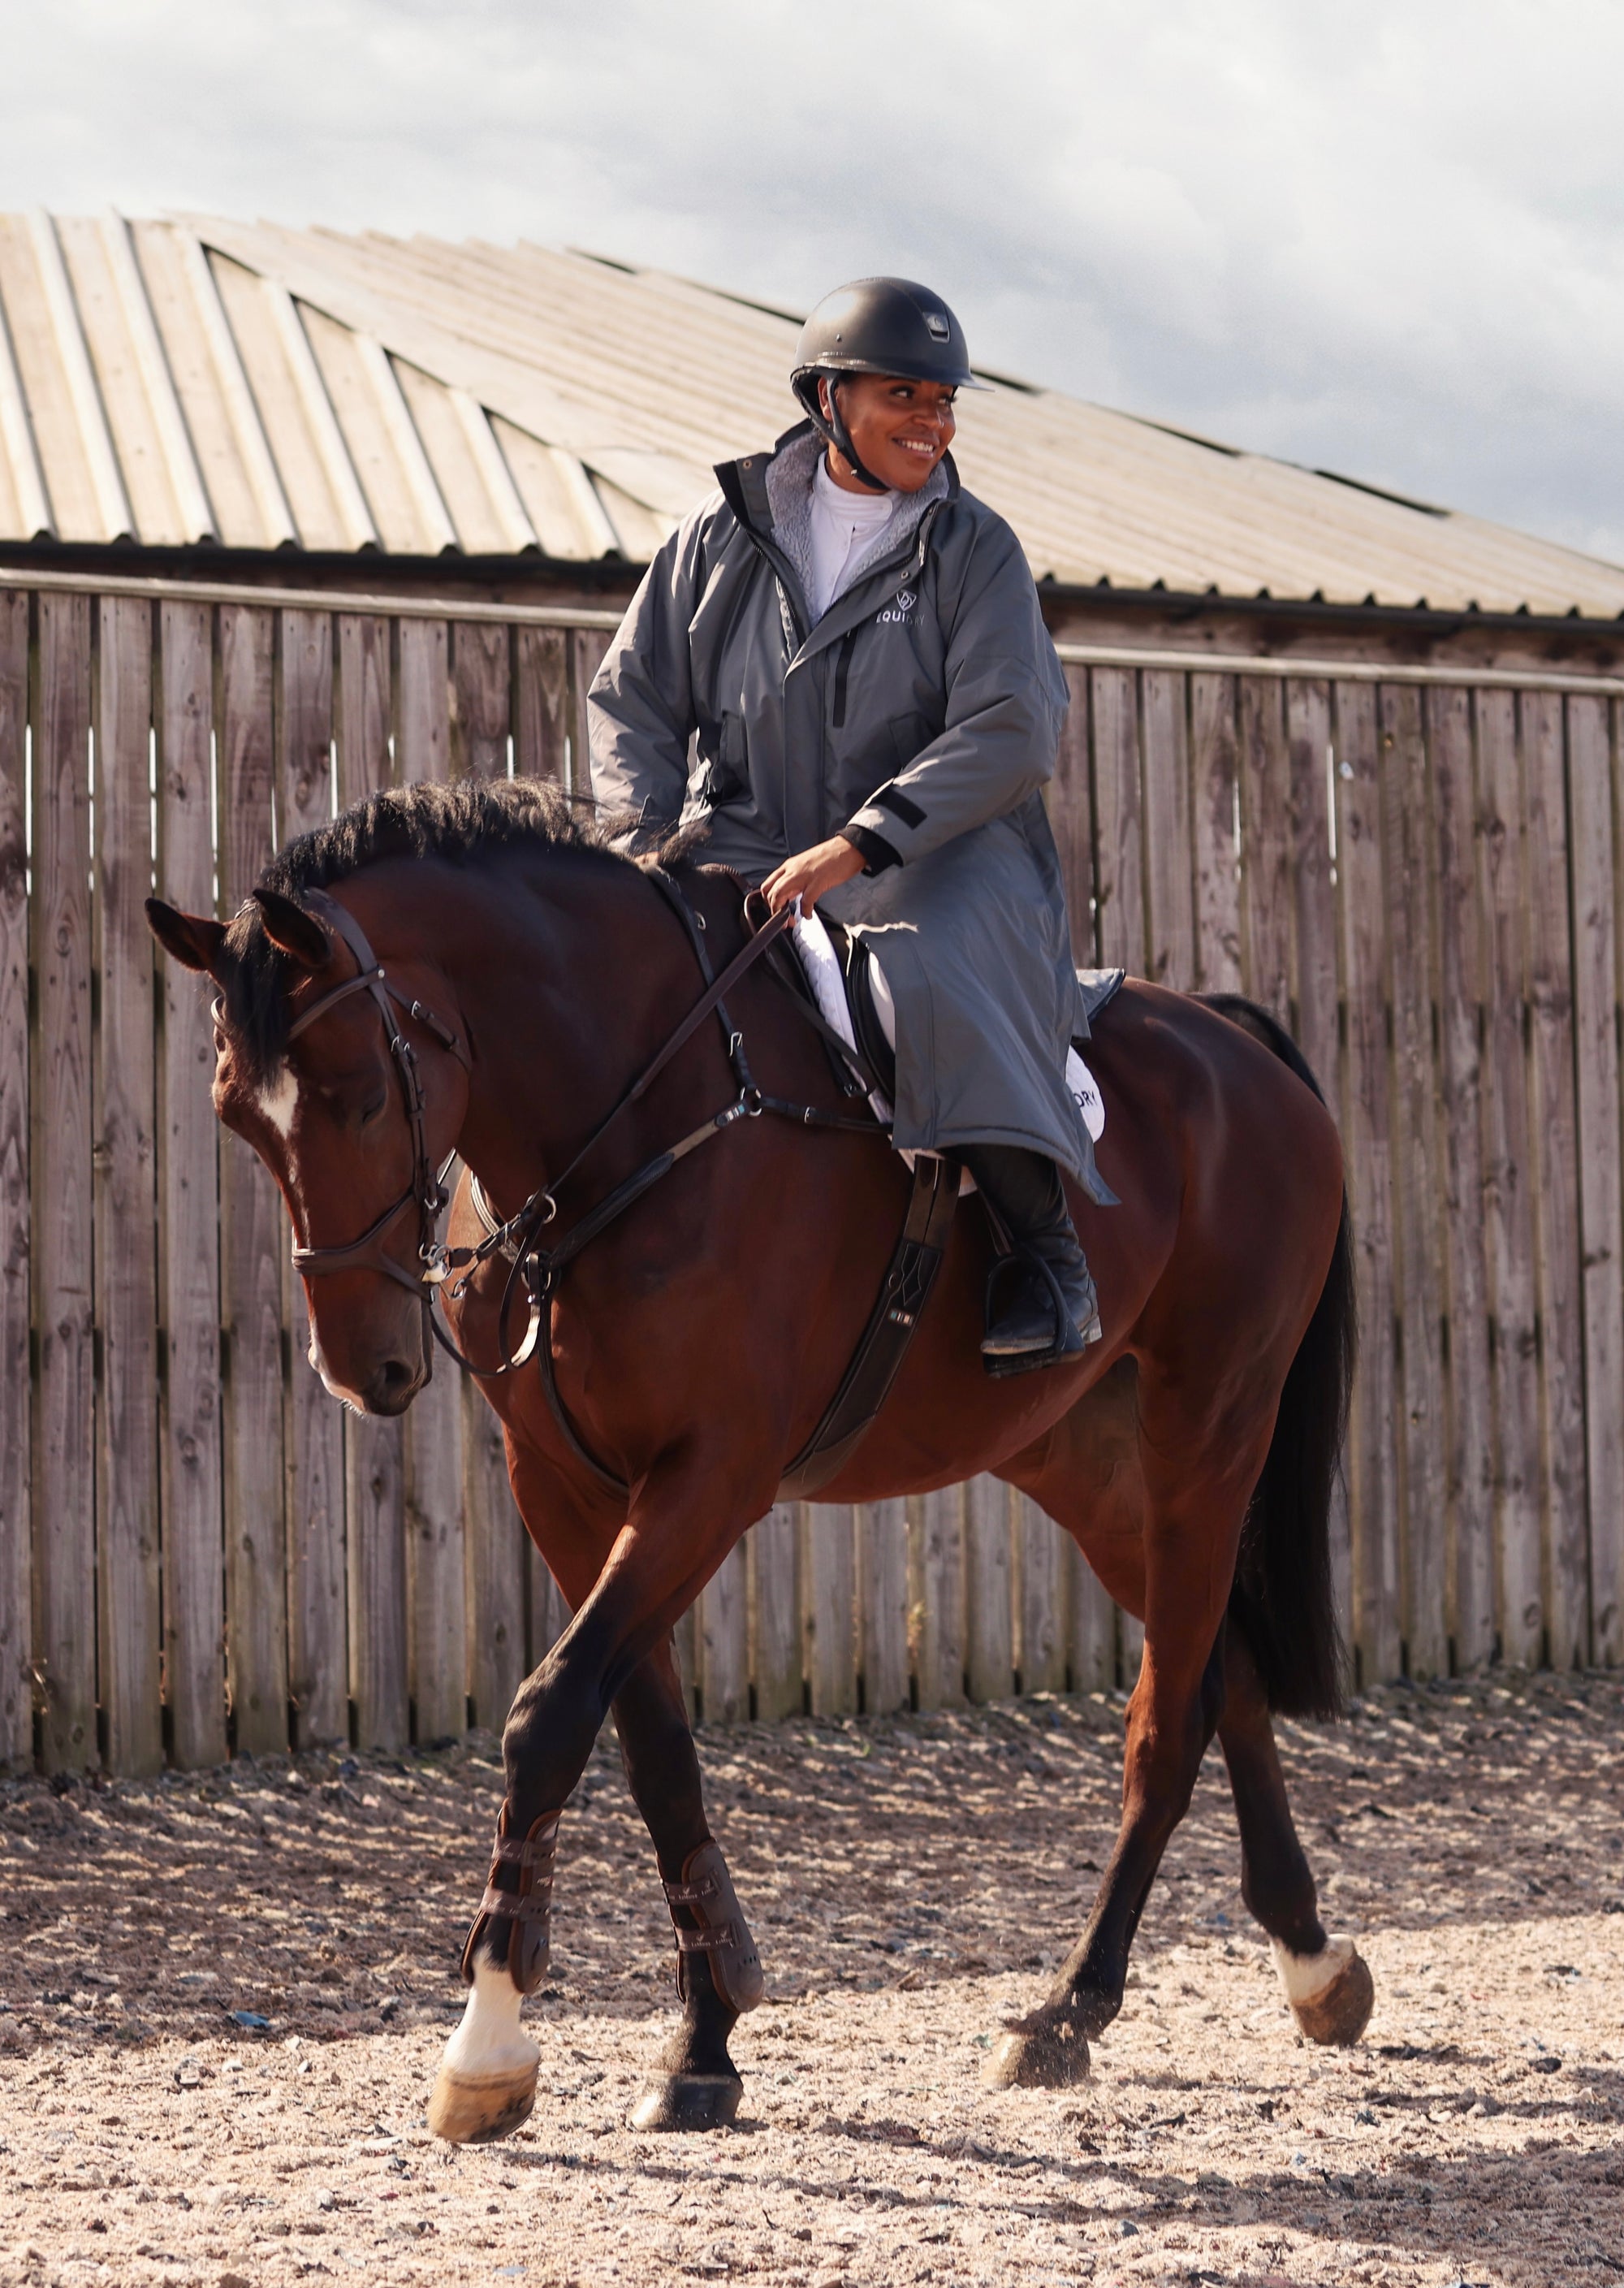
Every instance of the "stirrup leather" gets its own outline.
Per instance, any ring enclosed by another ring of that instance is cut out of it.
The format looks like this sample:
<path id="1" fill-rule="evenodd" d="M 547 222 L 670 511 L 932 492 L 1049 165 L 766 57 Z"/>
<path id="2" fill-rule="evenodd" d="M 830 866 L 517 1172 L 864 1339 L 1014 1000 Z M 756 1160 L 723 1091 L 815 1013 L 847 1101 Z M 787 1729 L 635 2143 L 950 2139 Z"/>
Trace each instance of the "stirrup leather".
<path id="1" fill-rule="evenodd" d="M 709 1957 L 713 1983 L 721 2000 L 741 2015 L 757 2006 L 764 1997 L 764 1977 L 719 1845 L 712 1841 L 698 1847 L 685 1863 L 681 1882 L 663 1884 L 672 1919 L 677 1952 L 676 1983 L 680 1999 L 689 2000 L 688 1958 L 701 1953 Z M 677 1909 L 687 1909 L 699 1927 L 691 1928 L 677 1919 Z"/>

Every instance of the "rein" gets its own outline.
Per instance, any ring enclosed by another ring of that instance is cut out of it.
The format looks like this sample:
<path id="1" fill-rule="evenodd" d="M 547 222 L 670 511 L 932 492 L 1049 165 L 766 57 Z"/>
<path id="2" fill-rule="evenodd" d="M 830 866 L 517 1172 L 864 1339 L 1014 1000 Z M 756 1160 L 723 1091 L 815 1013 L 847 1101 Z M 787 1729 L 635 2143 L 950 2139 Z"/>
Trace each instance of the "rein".
<path id="1" fill-rule="evenodd" d="M 353 914 L 319 891 L 306 891 L 305 902 L 337 932 L 357 962 L 357 973 L 320 996 L 289 1027 L 290 1042 L 350 997 L 365 990 L 378 1011 L 400 1083 L 413 1150 L 413 1174 L 406 1191 L 356 1239 L 342 1246 L 292 1249 L 293 1267 L 305 1276 L 362 1268 L 383 1274 L 418 1297 L 432 1336 L 459 1367 L 485 1379 L 510 1372 L 537 1356 L 550 1405 L 573 1452 L 605 1485 L 625 1490 L 582 1443 L 567 1417 L 556 1386 L 550 1340 L 542 1334 L 562 1271 L 583 1249 L 693 1150 L 740 1121 L 770 1112 L 801 1124 L 886 1134 L 871 1118 L 829 1114 L 767 1094 L 756 1085 L 741 1035 L 728 1016 L 724 996 L 781 938 L 794 917 L 788 906 L 759 925 L 718 977 L 705 945 L 706 923 L 673 878 L 652 865 L 645 872 L 683 923 L 706 986 L 700 997 L 557 1177 L 534 1191 L 513 1215 L 498 1222 L 475 1178 L 473 1201 L 488 1235 L 477 1248 L 448 1250 L 436 1237 L 437 1219 L 449 1201 L 445 1183 L 456 1150 L 436 1169 L 429 1158 L 424 1100 L 416 1057 L 393 1013 L 401 1010 L 471 1072 L 471 1061 L 451 1029 L 425 1005 L 394 989 Z M 551 1249 L 535 1243 L 558 1214 L 558 1195 L 607 1134 L 713 1013 L 717 1016 L 739 1092 L 729 1102 L 677 1141 L 653 1156 L 577 1219 Z M 477 1366 L 445 1330 L 433 1308 L 434 1292 L 456 1272 L 453 1299 L 460 1300 L 478 1267 L 497 1252 L 511 1261 L 497 1317 L 500 1364 Z M 414 1204 L 420 1213 L 416 1275 L 384 1252 L 383 1239 Z M 517 1349 L 509 1348 L 506 1330 L 515 1284 L 522 1279 L 529 1302 L 528 1324 Z M 752 892 L 744 903 L 747 928 L 759 896 Z"/>

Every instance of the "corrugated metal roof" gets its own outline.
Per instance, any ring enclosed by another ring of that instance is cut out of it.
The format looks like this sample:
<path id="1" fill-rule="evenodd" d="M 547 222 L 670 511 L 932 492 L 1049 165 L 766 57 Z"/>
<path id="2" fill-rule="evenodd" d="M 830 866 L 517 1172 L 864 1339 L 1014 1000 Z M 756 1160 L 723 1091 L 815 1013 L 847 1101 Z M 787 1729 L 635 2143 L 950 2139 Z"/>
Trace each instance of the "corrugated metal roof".
<path id="1" fill-rule="evenodd" d="M 771 439 L 794 414 L 786 385 L 794 319 L 689 282 L 574 253 L 185 218 L 156 221 L 0 216 L 0 539 L 378 552 L 405 556 L 537 554 L 560 563 L 645 560 L 710 483 L 714 461 Z M 1011 381 L 964 406 L 956 454 L 967 482 L 1011 520 L 1039 578 L 1132 590 L 1612 618 L 1624 614 L 1624 568 L 1493 526 Z"/>

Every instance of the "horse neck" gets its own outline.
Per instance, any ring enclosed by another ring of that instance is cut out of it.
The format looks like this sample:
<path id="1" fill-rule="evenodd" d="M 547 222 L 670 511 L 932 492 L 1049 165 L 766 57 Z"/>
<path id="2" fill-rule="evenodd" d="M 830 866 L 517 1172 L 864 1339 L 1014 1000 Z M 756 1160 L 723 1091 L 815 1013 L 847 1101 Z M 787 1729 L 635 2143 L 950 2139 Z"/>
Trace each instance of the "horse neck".
<path id="1" fill-rule="evenodd" d="M 446 949 L 435 957 L 452 986 L 475 1053 L 472 1084 L 460 1143 L 461 1155 L 495 1198 L 510 1205 L 560 1172 L 656 1048 L 699 989 L 699 974 L 661 899 L 636 870 L 591 854 L 549 852 L 454 874 L 435 932 Z"/>

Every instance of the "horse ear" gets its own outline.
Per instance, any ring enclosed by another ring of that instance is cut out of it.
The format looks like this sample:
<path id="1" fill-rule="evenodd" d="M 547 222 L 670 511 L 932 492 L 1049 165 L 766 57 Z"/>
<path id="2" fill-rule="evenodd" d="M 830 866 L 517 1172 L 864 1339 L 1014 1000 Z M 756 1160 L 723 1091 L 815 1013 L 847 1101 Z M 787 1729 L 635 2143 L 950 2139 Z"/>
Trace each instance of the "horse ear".
<path id="1" fill-rule="evenodd" d="M 313 973 L 323 969 L 331 958 L 332 942 L 326 926 L 313 915 L 281 894 L 257 887 L 251 894 L 265 933 L 273 945 L 292 961 Z"/>
<path id="2" fill-rule="evenodd" d="M 226 933 L 224 926 L 209 917 L 187 915 L 155 897 L 146 900 L 146 915 L 152 931 L 162 948 L 184 966 L 195 972 L 212 973 Z"/>

